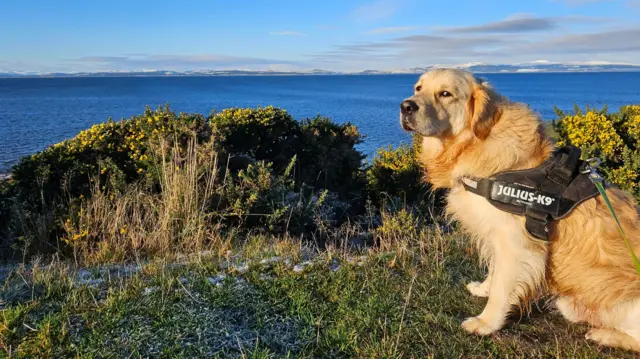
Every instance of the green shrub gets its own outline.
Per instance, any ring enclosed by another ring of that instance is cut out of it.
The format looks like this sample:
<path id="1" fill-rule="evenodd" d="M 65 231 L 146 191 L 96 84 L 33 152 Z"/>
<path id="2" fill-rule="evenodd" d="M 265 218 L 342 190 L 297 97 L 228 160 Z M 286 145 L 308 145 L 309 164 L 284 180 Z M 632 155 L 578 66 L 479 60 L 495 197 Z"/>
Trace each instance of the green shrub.
<path id="1" fill-rule="evenodd" d="M 640 188 L 638 182 L 640 171 L 640 105 L 630 105 L 621 107 L 618 112 L 609 113 L 607 107 L 598 110 L 587 107 L 585 113 L 576 107 L 573 114 L 568 114 L 556 109 L 558 118 L 553 121 L 552 125 L 558 145 L 572 144 L 582 149 L 584 158 L 598 157 L 602 161 L 599 171 L 605 179 L 625 190 L 635 194 L 636 198 L 640 199 Z"/>
<path id="2" fill-rule="evenodd" d="M 148 107 L 143 115 L 116 122 L 110 119 L 105 123 L 95 125 L 72 138 L 56 144 L 32 156 L 23 158 L 12 170 L 12 180 L 15 184 L 17 195 L 23 200 L 30 203 L 42 201 L 49 203 L 63 199 L 90 195 L 91 179 L 98 177 L 103 183 L 112 185 L 112 189 L 116 190 L 119 184 L 130 183 L 147 175 L 153 163 L 151 147 L 165 141 L 170 148 L 175 145 L 186 146 L 185 141 L 193 135 L 203 140 L 207 138 L 204 116 L 198 115 L 174 114 L 168 107 L 152 111 Z"/>
<path id="3" fill-rule="evenodd" d="M 8 249 L 4 247 L 7 245 L 2 239 L 8 236 L 10 219 L 11 210 L 12 206 L 11 202 L 12 202 L 10 186 L 10 182 L 5 180 L 0 180 L 0 258 L 4 257 L 4 254 Z"/>
<path id="4" fill-rule="evenodd" d="M 312 119 L 304 119 L 301 124 L 301 142 L 299 154 L 299 163 L 296 168 L 298 180 L 318 188 L 324 188 L 337 193 L 343 198 L 352 198 L 360 195 L 366 184 L 366 179 L 363 175 L 363 162 L 365 156 L 355 148 L 363 141 L 363 137 L 359 132 L 357 128 L 349 123 L 337 124 L 326 118 L 318 116 Z"/>
<path id="5" fill-rule="evenodd" d="M 327 191 L 321 191 L 311 188 L 295 189 L 290 174 L 294 161 L 282 175 L 273 175 L 270 162 L 258 161 L 236 172 L 226 171 L 222 168 L 216 168 L 214 162 L 202 163 L 209 155 L 198 150 L 197 146 L 189 146 L 185 154 L 174 150 L 166 159 L 158 164 L 159 184 L 157 190 L 140 183 L 127 184 L 121 192 L 108 194 L 95 184 L 92 196 L 70 209 L 68 217 L 64 222 L 64 234 L 61 238 L 64 245 L 74 257 L 89 262 L 120 261 L 144 256 L 165 255 L 179 251 L 200 251 L 208 249 L 221 250 L 229 237 L 248 236 L 252 230 L 280 235 L 287 233 L 296 235 L 315 231 L 320 226 L 330 225 L 335 220 L 338 207 L 333 195 Z M 183 160 L 179 166 L 173 166 L 178 156 Z"/>
<path id="6" fill-rule="evenodd" d="M 360 192 L 364 184 L 364 179 L 360 176 L 364 155 L 354 147 L 362 142 L 362 137 L 358 132 L 356 127 L 348 123 L 336 124 L 329 119 L 318 116 L 312 119 L 305 119 L 300 122 L 293 119 L 286 111 L 269 106 L 264 108 L 230 108 L 210 115 L 211 126 L 216 142 L 216 151 L 225 158 L 230 155 L 230 164 L 232 168 L 244 168 L 251 160 L 271 162 L 274 173 L 281 174 L 294 156 L 298 157 L 294 169 L 294 178 L 299 185 L 303 183 L 318 188 L 323 188 L 338 193 L 343 199 Z"/>
<path id="7" fill-rule="evenodd" d="M 125 184 L 147 178 L 152 182 L 155 174 L 153 170 L 154 158 L 153 147 L 163 143 L 169 147 L 186 145 L 186 139 L 194 136 L 201 139 L 208 138 L 206 122 L 202 115 L 174 114 L 167 106 L 153 112 L 148 107 L 142 115 L 116 122 L 110 119 L 107 122 L 95 125 L 72 138 L 56 144 L 31 156 L 25 157 L 12 169 L 10 186 L 8 190 L 13 213 L 4 225 L 4 236 L 27 236 L 29 241 L 53 245 L 63 229 L 61 219 L 68 214 L 69 206 L 81 199 L 90 196 L 93 180 L 101 183 L 104 191 L 120 191 Z M 43 221 L 44 216 L 51 219 Z"/>
<path id="8" fill-rule="evenodd" d="M 361 141 L 360 134 L 350 124 L 334 124 L 330 120 L 319 117 L 298 122 L 282 110 L 273 107 L 250 109 L 229 109 L 211 115 L 208 119 L 198 114 L 176 114 L 167 107 L 152 111 L 147 108 L 144 114 L 116 122 L 111 120 L 81 132 L 76 136 L 23 159 L 13 168 L 11 184 L 3 182 L 0 194 L 0 237 L 3 244 L 19 242 L 37 252 L 60 251 L 60 238 L 67 231 L 65 223 L 98 190 L 109 199 L 129 190 L 129 184 L 142 185 L 149 194 L 164 196 L 167 168 L 182 169 L 188 161 L 198 161 L 189 167 L 196 172 L 195 181 L 203 182 L 208 175 L 215 188 L 203 187 L 195 183 L 188 183 L 190 190 L 215 192 L 216 201 L 212 200 L 205 209 L 229 226 L 236 225 L 248 230 L 255 227 L 273 230 L 288 230 L 299 233 L 316 227 L 319 219 L 333 221 L 349 206 L 343 201 L 361 196 L 364 183 L 361 174 L 362 154 L 354 148 Z M 324 202 L 332 202 L 331 209 L 324 206 Z"/>
<path id="9" fill-rule="evenodd" d="M 420 148 L 420 137 L 414 135 L 411 146 L 404 144 L 395 149 L 390 146 L 378 150 L 373 159 L 372 164 L 366 172 L 368 185 L 367 190 L 370 196 L 378 206 L 387 202 L 394 203 L 401 202 L 401 205 L 417 206 L 423 213 L 437 216 L 443 204 L 441 191 L 434 192 L 424 180 L 424 171 L 418 159 Z"/>
<path id="10" fill-rule="evenodd" d="M 212 114 L 209 118 L 210 124 L 215 141 L 215 148 L 223 159 L 229 156 L 241 157 L 245 156 L 257 161 L 266 161 L 272 163 L 276 171 L 283 171 L 299 147 L 299 124 L 286 111 L 269 106 L 265 108 L 229 108 Z M 242 163 L 239 167 L 246 167 Z M 236 167 L 232 162 L 232 167 Z"/>
<path id="11" fill-rule="evenodd" d="M 349 205 L 339 200 L 336 194 L 325 189 L 319 190 L 305 184 L 296 186 L 291 173 L 296 161 L 294 157 L 282 175 L 274 175 L 270 163 L 259 161 L 233 175 L 226 185 L 218 187 L 213 201 L 215 205 L 210 211 L 225 218 L 225 225 L 232 228 L 247 229 L 257 228 L 278 234 L 287 233 L 297 235 L 316 231 L 319 227 L 336 223 L 347 209 Z"/>

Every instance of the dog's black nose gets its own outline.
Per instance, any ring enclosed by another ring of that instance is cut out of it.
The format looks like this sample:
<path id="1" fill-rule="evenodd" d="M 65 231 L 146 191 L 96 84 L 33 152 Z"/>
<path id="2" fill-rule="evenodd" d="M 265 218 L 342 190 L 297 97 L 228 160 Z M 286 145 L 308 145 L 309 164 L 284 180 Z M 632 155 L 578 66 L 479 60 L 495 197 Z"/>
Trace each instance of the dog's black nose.
<path id="1" fill-rule="evenodd" d="M 402 114 L 411 114 L 416 112 L 419 108 L 419 107 L 415 101 L 411 100 L 405 100 L 400 104 Z"/>

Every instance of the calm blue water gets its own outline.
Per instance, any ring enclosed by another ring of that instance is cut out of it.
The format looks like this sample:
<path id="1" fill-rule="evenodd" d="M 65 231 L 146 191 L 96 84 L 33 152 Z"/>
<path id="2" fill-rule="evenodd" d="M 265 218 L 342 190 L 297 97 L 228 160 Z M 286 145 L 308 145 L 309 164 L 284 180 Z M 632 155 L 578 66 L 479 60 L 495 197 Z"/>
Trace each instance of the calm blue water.
<path id="1" fill-rule="evenodd" d="M 412 93 L 412 86 L 419 75 L 346 76 L 220 77 L 101 78 L 32 78 L 0 79 L 0 172 L 5 171 L 22 156 L 32 154 L 50 145 L 75 135 L 81 130 L 111 118 L 117 119 L 144 112 L 145 104 L 155 108 L 168 102 L 175 111 L 208 113 L 212 110 L 235 106 L 248 107 L 272 105 L 283 108 L 298 119 L 322 114 L 338 122 L 351 121 L 368 137 L 360 149 L 370 155 L 379 147 L 389 145 L 396 146 L 410 138 L 399 126 L 398 117 L 399 102 Z M 526 102 L 546 119 L 554 118 L 553 105 L 570 111 L 576 103 L 582 108 L 586 105 L 601 107 L 607 103 L 612 111 L 625 104 L 640 103 L 640 73 L 579 73 L 531 74 L 482 74 L 502 93 L 517 101 Z"/>

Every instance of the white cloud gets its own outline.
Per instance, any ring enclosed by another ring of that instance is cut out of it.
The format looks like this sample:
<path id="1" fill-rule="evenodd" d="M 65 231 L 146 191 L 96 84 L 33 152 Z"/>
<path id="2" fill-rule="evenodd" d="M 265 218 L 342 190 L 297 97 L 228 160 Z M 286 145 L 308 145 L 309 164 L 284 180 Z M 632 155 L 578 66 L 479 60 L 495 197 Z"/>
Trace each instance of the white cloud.
<path id="1" fill-rule="evenodd" d="M 418 67 L 438 63 L 460 63 L 481 61 L 485 63 L 504 64 L 533 61 L 543 59 L 552 62 L 587 62 L 600 63 L 609 62 L 640 63 L 640 26 L 636 25 L 625 27 L 618 22 L 615 27 L 603 27 L 595 25 L 611 23 L 610 19 L 583 16 L 538 17 L 528 14 L 517 14 L 502 20 L 463 27 L 437 28 L 419 35 L 403 36 L 381 41 L 356 42 L 339 45 L 327 51 L 308 54 L 309 62 L 331 66 L 339 66 L 351 68 L 373 64 L 372 68 L 401 67 Z M 578 31 L 570 26 L 578 24 L 589 24 L 589 32 Z"/>
<path id="2" fill-rule="evenodd" d="M 396 33 L 407 32 L 419 29 L 421 28 L 418 26 L 402 26 L 400 27 L 391 27 L 377 28 L 366 32 L 363 34 L 383 34 Z"/>
<path id="3" fill-rule="evenodd" d="M 294 61 L 251 57 L 232 56 L 213 54 L 176 55 L 166 54 L 138 54 L 134 56 L 127 55 L 123 56 L 91 56 L 68 60 L 67 66 L 74 67 L 87 68 L 91 71 L 102 70 L 128 70 L 155 69 L 179 71 L 199 69 L 227 69 L 243 67 L 244 68 L 266 68 L 276 66 L 293 66 L 298 63 Z"/>
<path id="4" fill-rule="evenodd" d="M 391 17 L 397 10 L 398 7 L 400 6 L 399 1 L 387 0 L 377 0 L 377 1 L 362 5 L 358 7 L 352 12 L 352 16 L 356 21 L 371 22 Z"/>
<path id="5" fill-rule="evenodd" d="M 501 20 L 488 22 L 477 25 L 457 27 L 435 27 L 434 30 L 442 32 L 455 33 L 522 33 L 547 32 L 553 29 L 569 24 L 578 24 L 583 23 L 591 25 L 613 21 L 609 18 L 574 15 L 556 17 L 538 17 L 532 14 L 519 13 L 513 14 Z"/>
<path id="6" fill-rule="evenodd" d="M 0 61 L 0 69 L 11 71 L 90 71 L 155 69 L 179 71 L 203 69 L 215 70 L 241 68 L 260 69 L 302 69 L 321 68 L 331 70 L 361 70 L 367 68 L 408 68 L 440 63 L 457 63 L 480 62 L 491 64 L 503 64 L 524 63 L 543 59 L 550 62 L 611 62 L 640 63 L 640 24 L 624 24 L 620 18 L 614 21 L 610 18 L 577 15 L 549 17 L 543 17 L 521 13 L 493 21 L 460 27 L 432 27 L 406 26 L 384 27 L 369 26 L 365 34 L 372 35 L 391 34 L 387 36 L 360 36 L 360 41 L 341 43 L 339 37 L 334 46 L 317 48 L 313 53 L 302 53 L 291 41 L 286 51 L 300 60 L 292 61 L 286 57 L 272 58 L 268 56 L 241 56 L 214 54 L 192 54 L 182 55 L 160 54 L 105 54 L 106 56 L 87 56 L 73 59 L 49 60 L 40 62 Z M 300 31 L 286 30 L 270 32 L 274 36 L 304 36 Z M 324 33 L 325 38 L 332 38 L 329 33 Z"/>
<path id="7" fill-rule="evenodd" d="M 626 6 L 635 10 L 640 9 L 640 0 L 627 0 L 626 2 Z"/>

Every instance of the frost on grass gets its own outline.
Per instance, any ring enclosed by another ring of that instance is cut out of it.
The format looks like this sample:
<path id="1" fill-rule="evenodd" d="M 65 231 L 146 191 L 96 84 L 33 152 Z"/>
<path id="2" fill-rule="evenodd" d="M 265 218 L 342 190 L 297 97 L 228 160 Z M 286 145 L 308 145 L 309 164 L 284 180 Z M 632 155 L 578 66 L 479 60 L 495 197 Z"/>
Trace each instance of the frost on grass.
<path id="1" fill-rule="evenodd" d="M 311 265 L 312 263 L 309 261 L 304 261 L 303 263 L 297 264 L 293 267 L 293 272 L 303 272 L 306 267 Z"/>
<path id="2" fill-rule="evenodd" d="M 222 286 L 226 276 L 225 274 L 219 274 L 215 277 L 211 277 L 207 278 L 207 279 L 209 283 L 218 287 Z"/>
<path id="3" fill-rule="evenodd" d="M 313 330 L 296 320 L 285 316 L 256 289 L 243 278 L 221 274 L 213 277 L 203 277 L 198 280 L 191 280 L 183 286 L 177 284 L 171 288 L 161 285 L 149 291 L 149 287 L 140 289 L 145 295 L 130 294 L 113 303 L 106 311 L 117 309 L 117 313 L 113 315 L 97 317 L 92 330 L 84 332 L 78 339 L 77 345 L 86 347 L 90 351 L 110 351 L 117 347 L 121 356 L 134 356 L 153 357 L 179 353 L 188 357 L 242 357 L 242 353 L 254 350 L 257 346 L 266 350 L 277 357 L 296 356 L 310 340 Z"/>

